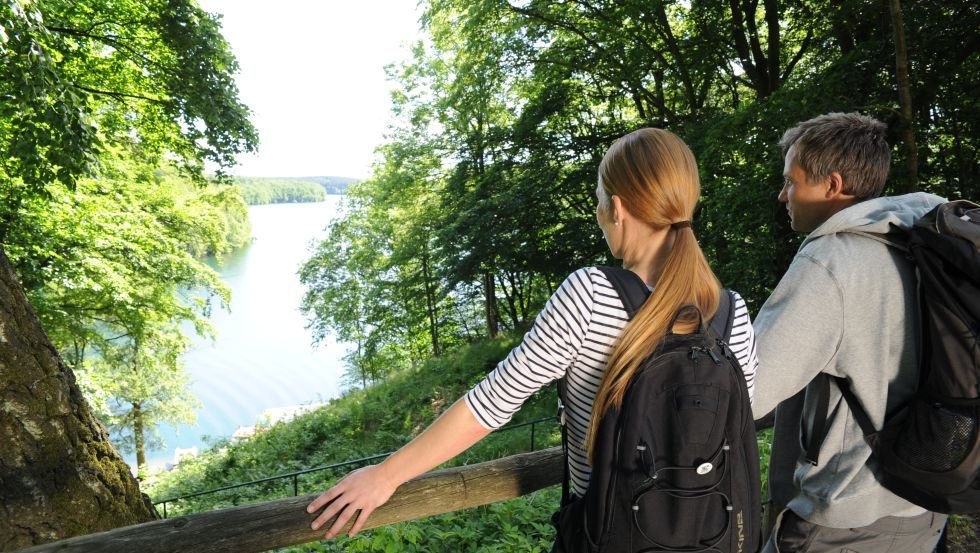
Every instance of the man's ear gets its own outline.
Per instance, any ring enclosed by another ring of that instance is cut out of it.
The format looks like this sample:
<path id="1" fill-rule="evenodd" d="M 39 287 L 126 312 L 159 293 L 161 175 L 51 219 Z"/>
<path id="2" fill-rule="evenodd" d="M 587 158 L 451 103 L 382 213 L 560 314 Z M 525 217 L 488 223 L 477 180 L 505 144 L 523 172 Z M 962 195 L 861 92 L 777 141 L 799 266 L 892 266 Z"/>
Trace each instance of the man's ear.
<path id="1" fill-rule="evenodd" d="M 854 197 L 844 192 L 844 183 L 841 174 L 837 172 L 831 172 L 828 178 L 829 180 L 828 187 L 826 193 L 826 197 L 828 200 L 835 199 L 850 199 Z"/>

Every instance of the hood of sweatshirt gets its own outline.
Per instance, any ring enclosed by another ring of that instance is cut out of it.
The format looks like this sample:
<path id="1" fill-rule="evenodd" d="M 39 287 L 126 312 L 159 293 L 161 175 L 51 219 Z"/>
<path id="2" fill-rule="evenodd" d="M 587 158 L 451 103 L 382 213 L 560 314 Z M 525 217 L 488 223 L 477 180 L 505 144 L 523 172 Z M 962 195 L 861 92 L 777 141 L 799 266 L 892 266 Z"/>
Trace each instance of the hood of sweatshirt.
<path id="1" fill-rule="evenodd" d="M 938 205 L 947 202 L 944 198 L 931 194 L 918 192 L 899 196 L 889 196 L 865 200 L 836 213 L 806 237 L 801 247 L 822 236 L 847 231 L 854 231 L 872 233 L 887 233 L 893 224 L 902 228 L 910 228 L 915 221 Z"/>

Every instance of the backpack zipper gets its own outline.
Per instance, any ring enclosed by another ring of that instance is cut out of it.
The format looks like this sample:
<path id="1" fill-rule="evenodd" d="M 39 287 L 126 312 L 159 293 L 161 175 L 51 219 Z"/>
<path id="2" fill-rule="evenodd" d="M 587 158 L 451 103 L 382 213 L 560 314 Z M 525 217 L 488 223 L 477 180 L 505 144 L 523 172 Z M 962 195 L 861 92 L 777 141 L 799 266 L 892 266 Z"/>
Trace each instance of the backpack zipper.
<path id="1" fill-rule="evenodd" d="M 618 477 L 618 470 L 615 468 L 618 466 L 620 449 L 622 440 L 622 425 L 617 420 L 617 429 L 614 444 L 614 454 L 612 462 L 612 472 L 605 502 L 606 510 L 603 522 L 595 543 L 598 546 L 610 528 L 613 509 L 611 507 Z"/>
<path id="2" fill-rule="evenodd" d="M 722 359 L 715 353 L 713 349 L 701 346 L 694 346 L 690 348 L 689 357 L 693 360 L 697 360 L 697 352 L 707 353 L 716 365 L 720 365 Z"/>

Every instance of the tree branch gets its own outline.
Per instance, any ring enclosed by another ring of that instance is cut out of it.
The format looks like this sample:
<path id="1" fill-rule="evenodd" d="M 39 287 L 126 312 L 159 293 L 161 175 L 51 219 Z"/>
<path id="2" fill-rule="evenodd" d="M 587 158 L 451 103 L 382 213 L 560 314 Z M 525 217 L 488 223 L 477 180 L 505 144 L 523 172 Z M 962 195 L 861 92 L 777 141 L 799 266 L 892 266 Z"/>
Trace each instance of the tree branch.
<path id="1" fill-rule="evenodd" d="M 571 24 L 543 14 L 539 11 L 518 7 L 506 2 L 507 7 L 513 11 L 528 18 L 535 19 L 559 29 L 565 30 L 577 36 L 594 49 L 599 54 L 601 58 L 620 69 L 622 75 L 605 75 L 609 83 L 623 83 L 629 85 L 625 87 L 635 94 L 642 96 L 648 101 L 653 100 L 649 93 L 641 84 L 631 85 L 628 77 L 630 73 L 629 69 L 622 61 L 611 55 L 605 47 L 592 37 L 588 36 L 586 32 Z M 588 9 L 595 9 L 590 6 L 584 5 Z M 657 51 L 653 50 L 656 56 Z"/>
<path id="2" fill-rule="evenodd" d="M 167 101 L 142 95 L 103 90 L 90 87 L 76 83 L 69 83 L 74 87 L 93 94 L 107 96 L 119 99 L 124 99 L 128 98 L 133 99 L 137 99 L 147 101 L 161 105 L 168 105 Z"/>
<path id="3" fill-rule="evenodd" d="M 752 60 L 748 43 L 745 37 L 745 29 L 743 21 L 742 12 L 739 0 L 730 0 L 729 2 L 732 18 L 732 37 L 734 42 L 735 48 L 743 67 L 751 82 L 750 87 L 759 92 L 760 81 L 758 71 Z"/>
<path id="4" fill-rule="evenodd" d="M 167 68 L 131 47 L 120 39 L 121 37 L 112 35 L 94 34 L 90 32 L 97 25 L 93 25 L 89 30 L 85 31 L 65 27 L 49 26 L 44 27 L 49 31 L 94 40 L 110 46 L 119 51 L 125 51 L 135 58 L 141 60 L 146 67 L 154 67 L 159 70 L 166 72 Z"/>
<path id="5" fill-rule="evenodd" d="M 781 81 L 785 81 L 797 64 L 808 50 L 813 36 L 813 29 L 808 27 L 806 36 L 802 42 L 798 50 L 787 65 L 780 78 Z"/>
<path id="6" fill-rule="evenodd" d="M 775 0 L 764 0 L 765 17 L 767 28 L 767 45 L 769 84 L 769 92 L 773 91 L 781 84 L 780 73 L 781 44 L 780 37 L 780 22 L 779 3 Z M 811 27 L 807 27 L 809 32 Z"/>

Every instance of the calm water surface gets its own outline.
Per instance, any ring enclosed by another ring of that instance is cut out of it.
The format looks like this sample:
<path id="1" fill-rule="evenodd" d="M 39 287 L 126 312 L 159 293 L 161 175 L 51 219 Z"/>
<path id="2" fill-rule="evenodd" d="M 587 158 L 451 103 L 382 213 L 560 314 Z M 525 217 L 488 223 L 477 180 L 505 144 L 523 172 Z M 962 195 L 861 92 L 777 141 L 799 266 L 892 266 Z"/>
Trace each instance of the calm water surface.
<path id="1" fill-rule="evenodd" d="M 328 341 L 315 348 L 299 307 L 304 290 L 297 276 L 298 267 L 310 256 L 310 243 L 325 236 L 325 227 L 337 213 L 341 196 L 328 196 L 325 202 L 306 204 L 281 204 L 252 206 L 249 211 L 253 232 L 253 244 L 228 256 L 221 265 L 214 265 L 232 292 L 230 311 L 215 309 L 210 318 L 217 334 L 215 340 L 196 339 L 194 348 L 184 356 L 185 367 L 193 381 L 192 389 L 202 404 L 195 425 L 161 428 L 161 435 L 166 443 L 163 450 L 147 452 L 151 464 L 172 463 L 175 448 L 207 447 L 203 436 L 228 437 L 240 426 L 252 426 L 263 411 L 283 407 L 323 402 L 339 395 L 346 345 Z M 130 455 L 127 460 L 134 465 L 136 456 Z"/>

